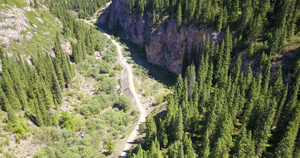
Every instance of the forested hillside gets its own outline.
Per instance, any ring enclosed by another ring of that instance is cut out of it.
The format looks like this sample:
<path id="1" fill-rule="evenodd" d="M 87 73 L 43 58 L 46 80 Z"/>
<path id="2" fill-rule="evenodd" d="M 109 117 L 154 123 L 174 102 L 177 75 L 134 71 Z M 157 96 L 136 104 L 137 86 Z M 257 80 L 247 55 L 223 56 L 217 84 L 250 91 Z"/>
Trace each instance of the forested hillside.
<path id="1" fill-rule="evenodd" d="M 92 26 L 77 18 L 86 18 L 91 15 L 108 1 L 103 0 L 91 1 L 80 0 L 60 1 L 25 1 L 20 0 L 6 1 L 0 1 L 1 22 L 0 29 L 1 41 L 0 56 L 1 61 L 0 92 L 0 157 L 104 157 L 114 152 L 114 143 L 126 135 L 126 127 L 138 116 L 137 112 L 131 109 L 132 101 L 124 95 L 120 95 L 120 89 L 115 90 L 119 83 L 118 79 L 122 66 L 116 62 L 116 49 L 106 37 Z M 10 26 L 2 27 L 4 25 L 11 25 L 9 21 L 11 17 L 17 17 L 14 27 Z M 2 34 L 4 29 L 9 33 Z M 21 17 L 23 21 L 19 22 Z"/>
<path id="2" fill-rule="evenodd" d="M 165 25 L 167 20 L 175 19 L 178 29 L 184 27 L 206 27 L 225 32 L 224 38 L 218 43 L 213 43 L 209 35 L 204 35 L 199 46 L 192 48 L 190 53 L 185 53 L 182 64 L 183 69 L 173 89 L 175 93 L 166 97 L 168 101 L 167 110 L 155 116 L 149 116 L 146 123 L 146 137 L 144 142 L 131 152 L 130 157 L 138 158 L 147 157 L 198 157 L 205 158 L 209 157 L 216 158 L 232 157 L 241 158 L 257 157 L 282 158 L 298 158 L 300 154 L 300 135 L 299 131 L 300 115 L 299 89 L 300 79 L 299 43 L 300 19 L 300 1 L 296 0 L 260 0 L 231 0 L 227 1 L 217 0 L 185 0 L 181 1 L 175 0 L 137 0 L 130 0 L 129 10 L 131 15 L 145 15 L 152 14 L 152 29 L 154 30 L 161 25 Z M 284 62 L 283 52 L 291 55 L 293 59 Z"/>
<path id="3" fill-rule="evenodd" d="M 251 57 L 257 53 L 264 51 L 269 54 L 274 54 L 288 44 L 297 40 L 299 41 L 300 11 L 300 1 L 296 0 L 271 0 L 230 0 L 226 1 L 220 0 L 185 0 L 181 1 L 177 0 L 137 0 L 130 0 L 130 4 L 129 9 L 132 14 L 141 14 L 148 13 L 153 14 L 152 22 L 154 27 L 160 24 L 167 17 L 175 19 L 178 27 L 185 26 L 204 26 L 213 28 L 219 31 L 225 31 L 229 25 L 235 36 L 234 46 L 236 51 L 254 47 L 254 51 L 248 51 L 248 55 Z M 299 36 L 295 39 L 294 35 L 298 35 Z"/>
<path id="4" fill-rule="evenodd" d="M 203 52 L 198 66 L 189 66 L 183 77 L 179 76 L 174 87 L 174 94 L 168 97 L 168 103 L 166 112 L 153 117 L 149 116 L 146 124 L 147 128 L 145 141 L 142 146 L 138 146 L 131 156 L 138 158 L 151 156 L 156 157 L 161 157 L 166 154 L 170 157 L 236 157 L 240 158 L 245 157 L 299 157 L 300 147 L 300 136 L 298 132 L 300 117 L 300 109 L 298 97 L 300 79 L 299 62 L 295 68 L 293 82 L 291 85 L 284 85 L 282 75 L 281 67 L 279 67 L 274 78 L 270 81 L 270 72 L 271 64 L 268 58 L 263 64 L 265 68 L 258 74 L 253 74 L 250 64 L 245 72 L 240 72 L 241 64 L 241 58 L 239 57 L 231 70 L 229 69 L 230 59 L 230 53 L 232 50 L 232 42 L 228 29 L 225 38 L 220 45 L 211 44 L 208 39 L 202 43 L 201 52 Z"/>
<path id="5" fill-rule="evenodd" d="M 60 7 L 65 10 L 73 10 L 77 12 L 78 12 L 78 17 L 82 19 L 87 19 L 91 17 L 99 8 L 104 7 L 104 5 L 110 0 L 93 0 L 89 1 L 75 0 L 68 1 L 54 0 L 46 0 L 51 2 L 51 5 L 49 6 L 53 7 L 53 5 L 56 5 Z"/>

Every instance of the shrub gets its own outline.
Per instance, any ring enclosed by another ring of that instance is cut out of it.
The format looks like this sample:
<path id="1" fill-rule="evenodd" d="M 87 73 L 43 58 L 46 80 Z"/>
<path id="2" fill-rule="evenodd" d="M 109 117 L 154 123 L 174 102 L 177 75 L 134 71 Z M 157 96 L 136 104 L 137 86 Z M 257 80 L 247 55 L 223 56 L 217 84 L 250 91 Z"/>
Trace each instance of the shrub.
<path id="1" fill-rule="evenodd" d="M 102 59 L 103 59 L 103 61 L 112 63 L 116 61 L 116 59 L 114 53 L 108 53 L 104 55 Z"/>
<path id="2" fill-rule="evenodd" d="M 107 143 L 104 148 L 106 149 L 109 154 L 112 154 L 114 151 L 114 144 L 111 139 L 108 139 Z"/>
<path id="3" fill-rule="evenodd" d="M 83 93 L 78 93 L 80 94 L 77 94 L 78 99 L 82 101 L 84 97 Z"/>
<path id="4" fill-rule="evenodd" d="M 68 112 L 63 112 L 62 114 L 61 123 L 61 127 L 67 129 L 74 130 L 72 131 L 77 131 L 81 128 L 77 126 L 80 124 L 81 124 L 79 119 L 76 116 L 74 112 L 71 116 Z"/>
<path id="5" fill-rule="evenodd" d="M 119 71 L 123 70 L 123 66 L 119 64 L 115 65 L 114 69 L 117 71 Z"/>
<path id="6" fill-rule="evenodd" d="M 95 69 L 95 72 L 102 74 L 109 73 L 110 72 L 112 68 L 112 64 L 104 62 L 101 63 L 96 66 L 97 69 Z"/>
<path id="7" fill-rule="evenodd" d="M 121 108 L 122 109 L 126 112 L 127 111 L 131 108 L 132 104 L 133 104 L 131 99 L 124 95 L 121 95 L 118 100 L 117 105 L 119 105 Z"/>
<path id="8" fill-rule="evenodd" d="M 123 51 L 122 53 L 124 57 L 130 57 L 131 55 L 132 54 L 128 51 Z"/>
<path id="9" fill-rule="evenodd" d="M 162 94 L 158 94 L 155 98 L 155 102 L 157 105 L 162 103 L 164 100 L 164 94 L 160 93 Z"/>
<path id="10" fill-rule="evenodd" d="M 20 138 L 25 137 L 26 137 L 28 133 L 26 129 L 24 124 L 17 123 L 17 124 L 12 125 L 14 126 L 14 130 L 16 133 L 15 137 L 16 137 L 17 142 L 20 143 Z"/>
<path id="11" fill-rule="evenodd" d="M 106 78 L 101 82 L 100 83 L 99 90 L 103 92 L 109 93 L 113 93 L 114 90 L 118 84 L 117 80 L 113 77 L 108 77 L 110 78 Z"/>
<path id="12" fill-rule="evenodd" d="M 14 130 L 12 126 L 13 125 L 7 124 L 6 126 L 5 124 L 3 128 L 5 132 L 14 132 Z"/>

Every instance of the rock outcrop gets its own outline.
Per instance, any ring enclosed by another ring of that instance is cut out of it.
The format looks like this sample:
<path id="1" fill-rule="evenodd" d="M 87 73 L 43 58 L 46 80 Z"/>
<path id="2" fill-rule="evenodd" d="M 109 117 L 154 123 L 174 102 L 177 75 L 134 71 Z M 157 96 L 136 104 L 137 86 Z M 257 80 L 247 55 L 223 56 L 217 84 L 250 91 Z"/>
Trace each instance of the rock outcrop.
<path id="1" fill-rule="evenodd" d="M 222 38 L 223 40 L 224 33 L 220 33 L 208 28 L 201 28 L 193 26 L 189 27 L 184 27 L 178 28 L 175 21 L 171 19 L 167 18 L 158 26 L 152 28 L 152 14 L 138 15 L 130 15 L 129 10 L 129 0 L 112 0 L 110 7 L 106 11 L 100 18 L 99 23 L 106 23 L 109 29 L 114 30 L 118 30 L 119 36 L 123 39 L 128 40 L 132 42 L 141 46 L 145 46 L 148 61 L 153 64 L 166 68 L 173 72 L 177 74 L 181 73 L 183 56 L 186 51 L 189 55 L 192 48 L 197 47 L 202 40 L 204 34 L 208 35 L 209 34 L 213 42 L 218 43 Z"/>

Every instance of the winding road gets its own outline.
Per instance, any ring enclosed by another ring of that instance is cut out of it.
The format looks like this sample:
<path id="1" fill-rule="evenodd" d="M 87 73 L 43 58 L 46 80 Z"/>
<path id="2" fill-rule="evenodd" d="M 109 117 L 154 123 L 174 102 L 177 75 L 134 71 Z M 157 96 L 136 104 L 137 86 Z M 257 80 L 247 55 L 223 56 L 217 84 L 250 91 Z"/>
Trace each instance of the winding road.
<path id="1" fill-rule="evenodd" d="M 126 70 L 128 74 L 129 89 L 133 96 L 138 107 L 140 114 L 140 116 L 137 124 L 135 127 L 127 140 L 122 152 L 120 156 L 122 158 L 128 157 L 128 154 L 136 138 L 139 133 L 139 129 L 141 124 L 145 122 L 146 122 L 147 113 L 146 110 L 143 105 L 142 105 L 134 86 L 132 69 L 130 65 L 127 63 L 127 59 L 124 58 L 122 52 L 122 46 L 117 42 L 113 39 L 112 39 L 110 35 L 105 32 L 104 30 L 99 27 L 96 28 L 103 33 L 107 38 L 111 40 L 114 45 L 116 45 L 117 49 L 118 56 L 120 63 L 124 68 L 123 71 Z M 101 10 L 102 10 L 108 7 L 111 3 L 112 2 L 108 2 Z M 83 20 L 86 22 L 91 25 L 92 25 L 91 20 Z M 93 17 L 95 17 L 96 13 L 95 14 Z"/>
<path id="2" fill-rule="evenodd" d="M 113 44 L 116 45 L 117 49 L 118 57 L 120 61 L 122 66 L 127 70 L 128 74 L 129 87 L 130 91 L 133 95 L 139 110 L 140 114 L 140 116 L 137 124 L 132 132 L 129 137 L 126 143 L 122 153 L 121 153 L 120 157 L 127 157 L 127 155 L 129 152 L 133 143 L 139 132 L 139 128 L 141 124 L 141 123 L 146 122 L 147 113 L 144 107 L 141 103 L 137 93 L 136 92 L 134 85 L 133 79 L 133 75 L 131 66 L 127 63 L 127 59 L 124 58 L 122 52 L 122 46 L 117 42 L 113 39 L 112 40 L 111 36 L 106 33 L 102 29 L 98 27 L 98 31 L 99 30 L 112 41 Z"/>

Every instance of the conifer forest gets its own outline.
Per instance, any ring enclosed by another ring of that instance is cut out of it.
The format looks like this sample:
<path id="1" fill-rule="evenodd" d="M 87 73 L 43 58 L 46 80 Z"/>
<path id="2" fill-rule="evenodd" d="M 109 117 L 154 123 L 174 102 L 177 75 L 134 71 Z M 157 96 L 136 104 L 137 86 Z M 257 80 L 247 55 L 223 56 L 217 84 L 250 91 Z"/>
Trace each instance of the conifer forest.
<path id="1" fill-rule="evenodd" d="M 141 158 L 300 158 L 300 0 L 106 0 L 0 0 L 0 157 L 69 158 L 120 157 Z M 171 63 L 181 68 L 175 73 L 167 65 Z M 173 48 L 180 48 L 181 52 L 172 53 Z M 189 31 L 196 31 L 197 34 L 190 35 Z M 159 41 L 159 37 L 163 37 L 163 43 Z"/>

